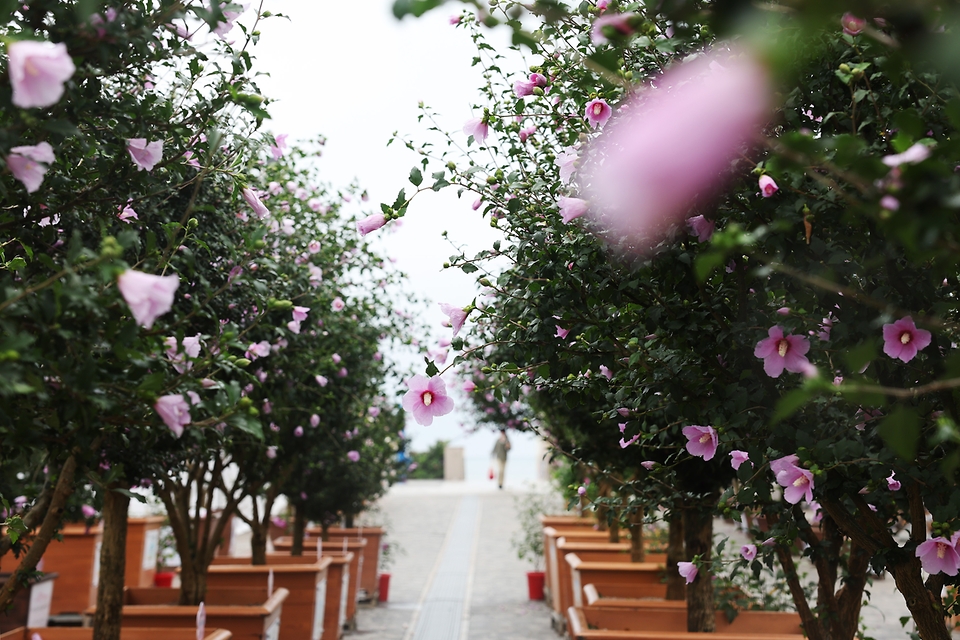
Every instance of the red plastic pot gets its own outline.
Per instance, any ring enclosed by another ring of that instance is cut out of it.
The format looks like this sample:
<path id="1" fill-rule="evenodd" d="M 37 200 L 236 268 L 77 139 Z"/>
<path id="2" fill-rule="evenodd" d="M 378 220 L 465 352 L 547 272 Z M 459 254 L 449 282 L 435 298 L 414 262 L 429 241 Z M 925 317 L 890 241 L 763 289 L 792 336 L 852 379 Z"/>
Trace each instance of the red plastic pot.
<path id="1" fill-rule="evenodd" d="M 378 603 L 388 602 L 390 576 L 392 575 L 388 573 L 381 573 L 378 577 Z"/>
<path id="2" fill-rule="evenodd" d="M 530 600 L 544 600 L 544 593 L 545 573 L 541 571 L 536 571 L 534 572 L 527 572 L 528 586 L 528 594 Z"/>
<path id="3" fill-rule="evenodd" d="M 172 583 L 175 575 L 175 573 L 171 572 L 157 572 L 154 576 L 154 587 L 163 587 L 167 588 L 172 587 Z"/>

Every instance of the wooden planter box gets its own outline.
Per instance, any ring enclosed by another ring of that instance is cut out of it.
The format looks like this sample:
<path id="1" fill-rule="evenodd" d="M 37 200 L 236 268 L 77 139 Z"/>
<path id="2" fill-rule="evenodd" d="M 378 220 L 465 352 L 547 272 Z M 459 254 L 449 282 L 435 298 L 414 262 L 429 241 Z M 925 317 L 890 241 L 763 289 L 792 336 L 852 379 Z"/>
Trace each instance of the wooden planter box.
<path id="1" fill-rule="evenodd" d="M 208 588 L 205 603 L 207 627 L 230 630 L 234 640 L 264 640 L 277 638 L 279 633 L 282 605 L 290 593 L 284 588 L 276 588 L 269 598 L 266 586 L 258 588 Z M 195 630 L 198 607 L 178 605 L 180 588 L 126 588 L 124 594 L 123 621 L 133 627 L 150 627 L 167 629 L 186 628 Z M 96 608 L 92 606 L 83 612 L 85 626 L 91 625 Z"/>
<path id="2" fill-rule="evenodd" d="M 589 607 L 571 607 L 568 611 L 569 629 L 571 640 L 702 640 L 704 634 L 687 632 L 687 613 L 685 609 L 662 609 L 652 608 L 636 609 Z M 723 612 L 717 612 L 716 633 L 709 636 L 713 640 L 731 640 L 755 637 L 759 640 L 799 640 L 804 637 L 800 625 L 799 615 L 791 612 L 743 611 L 730 623 Z"/>
<path id="3" fill-rule="evenodd" d="M 322 544 L 322 555 L 342 556 L 345 552 L 351 554 L 351 560 L 349 568 L 348 594 L 346 616 L 344 624 L 350 629 L 355 628 L 355 618 L 358 595 L 358 583 L 362 572 L 363 554 L 367 544 L 367 539 L 341 539 L 335 542 L 331 541 Z M 274 545 L 278 553 L 289 554 L 289 550 L 292 546 L 292 538 L 280 538 Z M 317 537 L 304 541 L 305 553 L 315 554 Z"/>
<path id="4" fill-rule="evenodd" d="M 234 587 L 263 587 L 267 585 L 269 573 L 273 572 L 273 586 L 289 590 L 290 594 L 284 603 L 278 640 L 320 640 L 323 632 L 323 623 L 326 598 L 328 568 L 333 559 L 328 555 L 320 558 L 270 554 L 267 559 L 267 565 L 250 565 L 250 558 L 215 558 L 209 569 L 207 581 L 209 588 Z"/>
<path id="5" fill-rule="evenodd" d="M 354 560 L 352 552 L 338 556 L 330 554 L 331 562 L 328 568 L 327 588 L 323 628 L 323 640 L 339 640 L 346 625 L 349 595 L 350 565 Z"/>
<path id="6" fill-rule="evenodd" d="M 68 524 L 61 529 L 62 541 L 51 540 L 37 568 L 40 571 L 59 574 L 52 597 L 50 608 L 51 616 L 66 613 L 79 614 L 95 603 L 99 574 L 100 549 L 102 541 L 102 524 L 89 528 L 81 524 Z M 9 573 L 15 571 L 19 564 L 19 560 L 9 553 L 0 558 L 0 572 Z"/>
<path id="7" fill-rule="evenodd" d="M 565 559 L 568 554 L 575 554 L 580 561 L 588 563 L 616 563 L 639 564 L 658 567 L 659 571 L 656 582 L 660 582 L 659 577 L 665 568 L 666 560 L 665 554 L 646 554 L 645 563 L 630 563 L 630 543 L 588 542 L 568 542 L 565 537 L 561 537 L 556 542 L 558 556 Z M 553 610 L 561 614 L 571 606 L 583 606 L 581 589 L 584 582 L 574 585 L 574 579 L 570 564 L 564 560 L 558 564 L 557 579 L 559 591 Z M 640 582 L 650 582 L 645 580 Z"/>
<path id="8" fill-rule="evenodd" d="M 47 627 L 22 627 L 0 635 L 0 640 L 31 640 L 31 636 L 35 633 L 41 636 L 42 640 L 93 640 L 93 628 Z M 120 636 L 121 640 L 156 640 L 160 638 L 164 640 L 196 640 L 196 628 L 171 629 L 167 628 L 132 628 L 122 627 Z M 223 629 L 205 629 L 204 640 L 231 640 L 232 636 L 231 632 Z"/>
<path id="9" fill-rule="evenodd" d="M 575 553 L 567 553 L 564 560 L 569 566 L 571 572 L 572 598 L 573 604 L 567 611 L 584 606 L 583 585 L 588 584 L 610 584 L 633 585 L 642 584 L 655 585 L 663 583 L 665 568 L 662 564 L 646 562 L 642 563 L 622 562 L 587 562 L 583 560 Z M 568 627 L 571 622 L 569 614 L 565 616 Z"/>
<path id="10" fill-rule="evenodd" d="M 125 587 L 153 587 L 154 579 L 159 551 L 160 529 L 165 519 L 162 515 L 140 518 L 129 518 L 126 544 Z"/>
<path id="11" fill-rule="evenodd" d="M 570 526 L 556 525 L 556 526 L 543 526 L 544 571 L 545 575 L 545 598 L 548 604 L 552 606 L 555 612 L 562 615 L 564 609 L 560 609 L 554 594 L 559 594 L 559 586 L 557 574 L 560 557 L 557 552 L 556 541 L 561 537 L 565 537 L 570 541 L 609 541 L 609 532 L 597 531 L 590 527 L 574 525 Z"/>
<path id="12" fill-rule="evenodd" d="M 561 526 L 580 526 L 589 528 L 593 528 L 597 526 L 597 522 L 595 518 L 591 517 L 584 517 L 573 515 L 550 515 L 540 514 L 539 519 L 541 526 L 546 527 L 550 526 L 554 527 Z"/>
<path id="13" fill-rule="evenodd" d="M 0 633 L 23 627 L 46 627 L 49 620 L 52 598 L 54 591 L 54 582 L 59 575 L 55 573 L 48 573 L 38 578 L 30 580 L 28 586 L 24 588 L 14 597 L 11 608 L 6 613 L 0 613 Z M 5 573 L 0 575 L 0 583 L 5 583 L 11 574 Z"/>
<path id="14" fill-rule="evenodd" d="M 651 584 L 591 584 L 583 585 L 583 597 L 587 606 L 612 607 L 622 606 L 627 607 L 636 607 L 638 603 L 645 603 L 650 602 L 662 607 L 686 607 L 686 600 L 666 600 L 667 585 L 663 583 Z"/>
<path id="15" fill-rule="evenodd" d="M 360 601 L 376 600 L 378 596 L 378 569 L 384 531 L 381 527 L 364 527 L 362 528 L 332 528 L 328 530 L 331 549 L 344 539 L 365 539 L 367 543 L 362 552 L 361 569 L 358 586 L 358 590 L 366 593 L 360 593 Z M 307 529 L 308 534 L 319 535 L 312 527 Z"/>

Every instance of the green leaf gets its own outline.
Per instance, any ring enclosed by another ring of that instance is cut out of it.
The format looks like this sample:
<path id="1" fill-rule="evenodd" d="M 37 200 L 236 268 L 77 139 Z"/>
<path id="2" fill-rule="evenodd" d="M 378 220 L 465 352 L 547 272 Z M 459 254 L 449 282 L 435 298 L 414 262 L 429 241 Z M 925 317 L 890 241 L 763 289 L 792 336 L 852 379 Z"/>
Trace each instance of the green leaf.
<path id="1" fill-rule="evenodd" d="M 415 186 L 420 186 L 423 180 L 421 172 L 417 167 L 413 167 L 410 172 L 409 177 L 410 182 Z"/>
<path id="2" fill-rule="evenodd" d="M 877 358 L 876 342 L 867 342 L 850 349 L 844 353 L 844 358 L 851 371 L 856 372 L 860 371 L 870 362 Z"/>
<path id="3" fill-rule="evenodd" d="M 227 420 L 228 423 L 245 432 L 255 436 L 260 439 L 264 438 L 260 421 L 246 413 L 242 411 L 232 414 Z"/>
<path id="4" fill-rule="evenodd" d="M 878 430 L 879 434 L 889 448 L 906 461 L 912 461 L 916 457 L 920 432 L 921 420 L 914 410 L 900 406 L 880 423 Z"/>
<path id="5" fill-rule="evenodd" d="M 726 257 L 724 252 L 718 251 L 711 251 L 698 255 L 695 260 L 695 271 L 698 281 L 703 281 L 717 268 L 722 265 Z"/>
<path id="6" fill-rule="evenodd" d="M 424 357 L 424 360 L 427 366 L 425 372 L 428 377 L 432 377 L 439 374 L 439 370 L 434 362 L 427 357 Z"/>
<path id="7" fill-rule="evenodd" d="M 143 393 L 154 394 L 160 391 L 163 386 L 165 378 L 164 372 L 155 372 L 146 376 L 137 389 Z"/>
<path id="8" fill-rule="evenodd" d="M 394 16 L 398 19 L 402 19 L 408 15 L 419 17 L 431 10 L 444 4 L 445 0 L 395 0 L 392 8 Z"/>
<path id="9" fill-rule="evenodd" d="M 803 388 L 799 388 L 791 391 L 784 395 L 777 404 L 772 418 L 772 422 L 776 423 L 790 416 L 802 407 L 814 394 L 811 389 Z"/>
<path id="10" fill-rule="evenodd" d="M 461 267 L 462 272 L 469 274 L 478 271 L 478 267 L 471 263 L 464 263 Z"/>
<path id="11" fill-rule="evenodd" d="M 147 500 L 145 496 L 133 492 L 126 489 L 119 488 L 115 488 L 112 490 L 126 496 L 131 499 L 136 500 L 144 504 L 147 504 Z"/>

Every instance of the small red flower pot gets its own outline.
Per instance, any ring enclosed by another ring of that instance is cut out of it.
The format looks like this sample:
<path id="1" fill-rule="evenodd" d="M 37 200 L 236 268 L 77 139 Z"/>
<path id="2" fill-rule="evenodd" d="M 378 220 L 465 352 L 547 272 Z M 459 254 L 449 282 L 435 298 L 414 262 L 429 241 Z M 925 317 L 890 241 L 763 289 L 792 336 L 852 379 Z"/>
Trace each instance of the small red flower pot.
<path id="1" fill-rule="evenodd" d="M 381 573 L 378 577 L 378 601 L 381 603 L 388 601 L 390 577 L 392 575 L 388 573 Z"/>
<path id="2" fill-rule="evenodd" d="M 171 572 L 157 572 L 154 576 L 154 586 L 167 588 L 172 587 L 172 583 L 175 575 L 175 573 Z"/>
<path id="3" fill-rule="evenodd" d="M 544 600 L 544 593 L 545 573 L 541 571 L 536 571 L 534 572 L 527 572 L 528 586 L 529 600 Z"/>

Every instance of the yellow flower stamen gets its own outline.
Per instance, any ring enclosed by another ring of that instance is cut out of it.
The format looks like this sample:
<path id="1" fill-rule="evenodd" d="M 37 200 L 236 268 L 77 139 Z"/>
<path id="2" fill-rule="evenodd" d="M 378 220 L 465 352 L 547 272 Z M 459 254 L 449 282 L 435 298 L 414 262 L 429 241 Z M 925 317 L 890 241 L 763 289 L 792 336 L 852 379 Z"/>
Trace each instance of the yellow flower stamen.
<path id="1" fill-rule="evenodd" d="M 900 338 L 900 342 L 904 345 L 908 344 L 911 340 L 912 336 L 910 332 L 902 332 Z"/>
<path id="2" fill-rule="evenodd" d="M 789 349 L 790 344 L 786 339 L 782 339 L 778 341 L 778 353 L 780 357 L 784 357 Z"/>
<path id="3" fill-rule="evenodd" d="M 424 406 L 430 406 L 433 400 L 433 395 L 430 391 L 425 391 L 422 395 L 422 399 Z"/>

